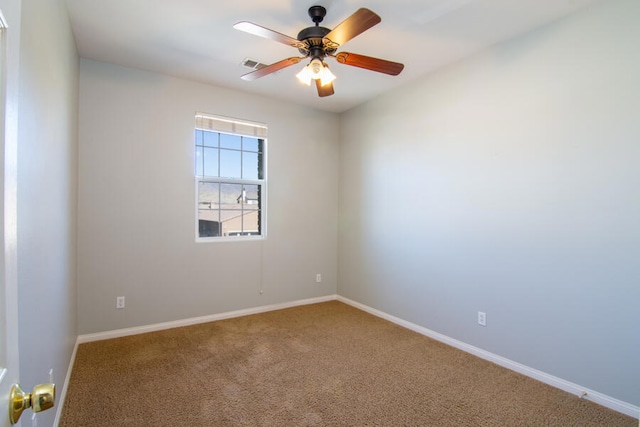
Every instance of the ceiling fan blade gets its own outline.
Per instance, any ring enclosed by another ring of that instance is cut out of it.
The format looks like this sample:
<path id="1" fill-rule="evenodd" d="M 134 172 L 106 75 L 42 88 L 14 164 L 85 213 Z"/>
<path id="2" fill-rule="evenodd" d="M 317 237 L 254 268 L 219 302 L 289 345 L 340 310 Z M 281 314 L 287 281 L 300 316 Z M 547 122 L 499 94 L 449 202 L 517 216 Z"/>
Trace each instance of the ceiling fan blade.
<path id="1" fill-rule="evenodd" d="M 305 57 L 291 57 L 272 64 L 241 76 L 242 79 L 248 81 L 252 81 L 290 66 L 299 63 Z"/>
<path id="2" fill-rule="evenodd" d="M 294 47 L 298 47 L 302 45 L 302 44 L 299 40 L 258 25 L 250 22 L 243 21 L 236 23 L 233 27 L 238 30 L 246 32 L 250 34 L 254 35 L 278 42 Z"/>
<path id="3" fill-rule="evenodd" d="M 381 18 L 377 14 L 370 10 L 365 8 L 361 8 L 341 23 L 326 35 L 325 38 L 338 45 L 342 45 L 370 28 L 381 22 Z"/>
<path id="4" fill-rule="evenodd" d="M 324 97 L 329 96 L 334 94 L 334 89 L 332 83 L 329 83 L 323 86 L 321 84 L 320 79 L 316 79 L 318 80 L 315 80 L 318 93 L 319 97 Z"/>
<path id="5" fill-rule="evenodd" d="M 376 58 L 347 52 L 341 52 L 335 55 L 335 59 L 340 63 L 370 70 L 395 76 L 399 74 L 403 70 L 404 66 L 403 64 L 386 60 Z"/>

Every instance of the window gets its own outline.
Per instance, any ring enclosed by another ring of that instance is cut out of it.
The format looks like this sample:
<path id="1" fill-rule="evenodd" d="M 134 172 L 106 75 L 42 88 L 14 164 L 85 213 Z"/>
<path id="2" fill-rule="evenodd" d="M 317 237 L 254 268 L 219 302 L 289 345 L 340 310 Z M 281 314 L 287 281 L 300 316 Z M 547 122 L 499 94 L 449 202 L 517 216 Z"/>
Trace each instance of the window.
<path id="1" fill-rule="evenodd" d="M 197 114 L 196 119 L 195 142 L 195 171 L 197 190 L 197 240 L 231 240 L 264 237 L 266 188 L 265 174 L 266 138 L 266 126 L 254 123 L 219 117 Z"/>

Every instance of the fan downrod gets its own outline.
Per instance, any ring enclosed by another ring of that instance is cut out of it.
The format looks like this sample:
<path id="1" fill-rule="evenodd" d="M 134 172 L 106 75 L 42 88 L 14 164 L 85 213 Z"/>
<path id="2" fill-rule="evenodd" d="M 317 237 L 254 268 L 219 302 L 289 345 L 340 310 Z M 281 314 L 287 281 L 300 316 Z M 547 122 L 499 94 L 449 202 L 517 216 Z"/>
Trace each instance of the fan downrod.
<path id="1" fill-rule="evenodd" d="M 317 6 L 311 6 L 308 11 L 309 16 L 316 25 L 317 26 L 321 23 L 326 15 L 326 10 L 324 7 L 316 5 Z"/>

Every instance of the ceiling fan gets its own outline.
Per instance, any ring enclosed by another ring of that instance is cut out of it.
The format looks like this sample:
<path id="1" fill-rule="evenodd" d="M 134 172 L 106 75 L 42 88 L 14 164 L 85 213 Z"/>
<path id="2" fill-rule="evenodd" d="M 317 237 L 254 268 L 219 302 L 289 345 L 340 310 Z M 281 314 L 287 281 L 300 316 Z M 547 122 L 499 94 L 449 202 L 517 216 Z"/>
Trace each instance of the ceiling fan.
<path id="1" fill-rule="evenodd" d="M 296 75 L 300 81 L 308 85 L 314 80 L 320 97 L 334 95 L 333 81 L 335 78 L 324 61 L 326 57 L 333 58 L 339 63 L 396 76 L 403 70 L 404 64 L 347 52 L 337 52 L 338 47 L 379 23 L 381 19 L 377 14 L 366 8 L 361 8 L 332 30 L 319 25 L 323 20 L 326 14 L 326 9 L 321 6 L 313 6 L 309 8 L 308 13 L 315 25 L 301 30 L 296 39 L 250 22 L 243 21 L 235 24 L 234 28 L 251 34 L 288 45 L 297 49 L 304 56 L 287 58 L 244 75 L 240 77 L 248 81 L 252 81 L 298 63 L 305 58 L 311 58 L 311 62 Z"/>

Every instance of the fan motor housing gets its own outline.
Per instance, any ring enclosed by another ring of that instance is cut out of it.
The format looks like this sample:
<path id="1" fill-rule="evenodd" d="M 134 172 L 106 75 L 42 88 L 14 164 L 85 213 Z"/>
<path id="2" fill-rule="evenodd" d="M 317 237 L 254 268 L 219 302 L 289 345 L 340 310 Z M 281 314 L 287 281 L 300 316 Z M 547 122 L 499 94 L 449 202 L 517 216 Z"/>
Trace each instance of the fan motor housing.
<path id="1" fill-rule="evenodd" d="M 317 26 L 313 26 L 304 29 L 299 32 L 297 38 L 298 40 L 303 41 L 307 39 L 313 38 L 317 38 L 321 39 L 328 34 L 331 30 L 325 27 Z"/>
<path id="2" fill-rule="evenodd" d="M 306 28 L 299 32 L 297 39 L 300 41 L 305 42 L 309 50 L 301 49 L 298 50 L 303 54 L 307 54 L 314 51 L 319 49 L 322 50 L 323 54 L 325 53 L 323 47 L 323 39 L 331 30 L 327 28 L 319 26 L 315 26 Z"/>

